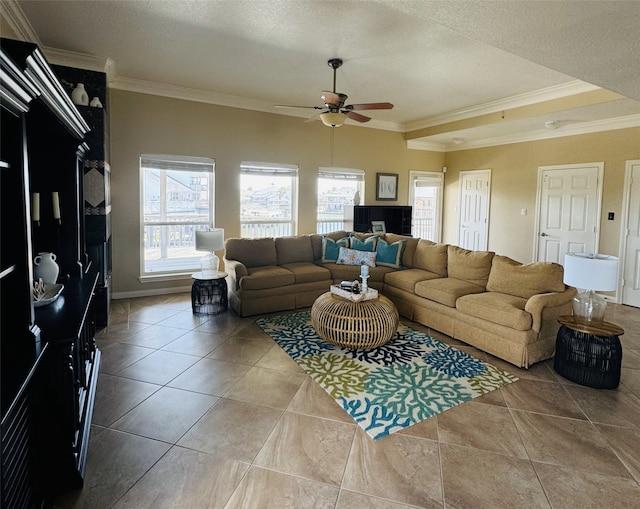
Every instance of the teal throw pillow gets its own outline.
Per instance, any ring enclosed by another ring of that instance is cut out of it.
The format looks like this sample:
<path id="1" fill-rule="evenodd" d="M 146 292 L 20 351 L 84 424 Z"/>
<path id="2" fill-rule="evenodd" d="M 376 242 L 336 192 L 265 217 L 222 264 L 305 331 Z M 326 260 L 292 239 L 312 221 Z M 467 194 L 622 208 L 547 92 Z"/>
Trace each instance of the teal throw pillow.
<path id="1" fill-rule="evenodd" d="M 349 237 L 344 237 L 336 241 L 330 238 L 325 236 L 322 240 L 322 263 L 336 262 L 341 247 L 349 247 Z"/>
<path id="2" fill-rule="evenodd" d="M 380 240 L 377 245 L 377 254 L 376 261 L 377 265 L 382 266 L 390 267 L 398 269 L 402 269 L 401 262 L 403 253 L 405 248 L 406 240 L 402 240 L 389 244 L 385 240 Z"/>
<path id="3" fill-rule="evenodd" d="M 376 250 L 377 244 L 379 237 L 374 235 L 366 238 L 362 238 L 356 235 L 350 235 L 350 248 L 361 251 L 375 252 Z"/>
<path id="4" fill-rule="evenodd" d="M 340 247 L 339 254 L 336 264 L 353 265 L 366 265 L 370 267 L 376 267 L 376 253 L 374 252 L 362 251 Z"/>

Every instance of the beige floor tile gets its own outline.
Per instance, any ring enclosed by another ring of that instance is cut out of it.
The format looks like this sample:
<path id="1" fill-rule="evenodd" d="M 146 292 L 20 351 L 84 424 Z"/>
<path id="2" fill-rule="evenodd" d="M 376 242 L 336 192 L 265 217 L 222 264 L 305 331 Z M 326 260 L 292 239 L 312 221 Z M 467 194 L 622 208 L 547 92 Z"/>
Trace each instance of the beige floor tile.
<path id="1" fill-rule="evenodd" d="M 99 375 L 92 417 L 92 423 L 104 426 L 110 425 L 161 388 L 159 385 L 113 376 L 102 373 Z"/>
<path id="2" fill-rule="evenodd" d="M 441 444 L 440 449 L 444 490 L 445 508 L 502 509 L 524 508 L 529 509 L 550 507 L 530 461 L 505 455 L 485 452 L 460 446 Z"/>
<path id="3" fill-rule="evenodd" d="M 319 384 L 309 377 L 306 377 L 304 382 L 296 394 L 287 408 L 288 411 L 347 423 L 354 423 L 354 421 L 349 415 Z"/>
<path id="4" fill-rule="evenodd" d="M 163 387 L 117 421 L 111 425 L 112 428 L 142 436 L 167 442 L 174 443 L 216 402 L 218 398 L 211 396 L 167 387 Z"/>
<path id="5" fill-rule="evenodd" d="M 161 326 L 152 324 L 132 334 L 120 337 L 118 341 L 139 346 L 158 349 L 163 347 L 184 334 L 185 330 L 172 327 Z"/>
<path id="6" fill-rule="evenodd" d="M 190 355 L 205 356 L 226 341 L 226 338 L 222 338 L 211 333 L 196 332 L 191 330 L 185 333 L 173 341 L 162 347 L 161 350 L 166 351 L 170 351 Z"/>
<path id="7" fill-rule="evenodd" d="M 471 402 L 468 402 L 442 413 L 437 416 L 438 428 L 438 435 L 440 442 L 455 445 L 460 445 L 521 458 L 528 460 L 528 456 L 510 412 L 507 408 Z"/>
<path id="8" fill-rule="evenodd" d="M 578 404 L 589 419 L 594 422 L 619 426 L 640 428 L 640 399 L 632 394 L 616 390 L 608 390 L 596 389 L 579 386 L 567 386 L 566 389 Z"/>
<path id="9" fill-rule="evenodd" d="M 528 454 L 533 461 L 553 464 L 595 473 L 625 477 L 630 477 L 629 473 L 604 440 L 591 422 L 579 420 L 512 410 L 513 417 Z"/>
<path id="10" fill-rule="evenodd" d="M 99 369 L 100 373 L 115 374 L 126 367 L 154 352 L 155 349 L 126 344 L 113 341 L 103 340 L 96 340 L 96 344 L 101 352 L 101 357 Z"/>
<path id="11" fill-rule="evenodd" d="M 224 396 L 227 398 L 284 409 L 288 406 L 305 379 L 306 375 L 284 372 L 258 367 L 252 367 Z"/>
<path id="12" fill-rule="evenodd" d="M 170 445 L 166 443 L 108 429 L 90 439 L 84 489 L 71 492 L 61 497 L 56 501 L 56 505 L 61 508 L 86 509 L 108 509 L 137 482 L 169 449 Z"/>
<path id="13" fill-rule="evenodd" d="M 432 440 L 438 441 L 438 417 L 437 415 L 410 426 L 402 430 L 397 433 Z"/>
<path id="14" fill-rule="evenodd" d="M 126 322 L 121 323 L 109 324 L 109 326 L 97 332 L 96 338 L 114 341 L 119 341 L 128 338 L 149 327 L 150 327 L 150 324 L 135 322 L 130 322 L 127 318 Z"/>
<path id="15" fill-rule="evenodd" d="M 527 369 L 520 368 L 508 362 L 487 353 L 487 362 L 500 369 L 506 371 L 522 380 L 556 381 L 556 378 L 552 369 L 546 361 L 534 364 Z"/>
<path id="16" fill-rule="evenodd" d="M 619 459 L 635 479 L 640 484 L 640 430 L 621 428 L 612 426 L 596 425 L 596 427 Z"/>
<path id="17" fill-rule="evenodd" d="M 216 396 L 222 396 L 244 375 L 252 368 L 249 365 L 223 361 L 207 358 L 203 358 L 190 367 L 181 374 L 168 383 L 169 386 Z"/>
<path id="18" fill-rule="evenodd" d="M 554 509 L 571 509 L 628 508 L 637 507 L 640 503 L 640 486 L 634 480 L 617 477 L 578 471 L 546 464 L 534 463 L 535 468 L 551 504 Z"/>
<path id="19" fill-rule="evenodd" d="M 225 509 L 271 508 L 276 509 L 334 509 L 338 493 L 338 488 L 324 484 L 295 477 L 255 467 L 251 467 L 249 471 L 232 496 Z"/>
<path id="20" fill-rule="evenodd" d="M 348 424 L 289 412 L 285 412 L 254 461 L 254 465 L 331 485 L 340 486 L 356 425 Z"/>
<path id="21" fill-rule="evenodd" d="M 410 505 L 426 508 L 441 508 L 443 499 L 438 450 L 438 444 L 432 441 L 406 435 L 394 434 L 374 441 L 359 428 L 355 436 L 343 480 L 343 489 Z"/>
<path id="22" fill-rule="evenodd" d="M 335 509 L 415 509 L 415 506 L 410 506 L 375 497 L 352 492 L 343 489 L 340 493 Z"/>
<path id="23" fill-rule="evenodd" d="M 207 356 L 208 358 L 254 365 L 271 349 L 272 345 L 265 341 L 234 336 L 229 338 L 209 354 Z"/>
<path id="24" fill-rule="evenodd" d="M 114 505 L 114 509 L 148 508 L 159 509 L 187 508 L 192 509 L 223 508 L 249 468 L 249 464 L 227 459 L 220 459 L 208 454 L 177 447 L 173 447 L 158 463 L 137 482 L 131 490 Z"/>
<path id="25" fill-rule="evenodd" d="M 178 313 L 178 310 L 165 307 L 148 306 L 131 312 L 130 316 L 130 320 L 134 322 L 139 322 L 149 324 L 155 324 L 172 316 Z"/>
<path id="26" fill-rule="evenodd" d="M 173 314 L 169 313 L 170 316 L 167 316 L 155 323 L 158 325 L 182 329 L 191 330 L 207 322 L 211 319 L 210 315 L 195 313 L 190 309 Z"/>
<path id="27" fill-rule="evenodd" d="M 580 408 L 566 391 L 563 385 L 558 383 L 534 380 L 522 379 L 514 383 L 502 387 L 501 392 L 509 408 L 566 417 L 577 419 L 586 419 L 586 417 Z"/>
<path id="28" fill-rule="evenodd" d="M 177 445 L 209 453 L 221 458 L 229 458 L 248 463 L 252 462 L 277 424 L 283 412 L 277 409 L 238 401 L 221 399 L 179 440 Z"/>
<path id="29" fill-rule="evenodd" d="M 639 369 L 640 365 L 640 349 L 635 349 L 627 348 L 623 348 L 622 367 L 632 369 Z"/>
<path id="30" fill-rule="evenodd" d="M 640 369 L 622 368 L 621 373 L 621 384 L 632 393 L 638 397 L 640 397 Z"/>
<path id="31" fill-rule="evenodd" d="M 285 352 L 278 345 L 273 344 L 269 350 L 256 362 L 256 366 L 296 373 L 305 374 L 304 370 Z"/>
<path id="32" fill-rule="evenodd" d="M 198 361 L 199 357 L 158 350 L 124 369 L 118 373 L 119 376 L 162 385 L 166 384 Z"/>

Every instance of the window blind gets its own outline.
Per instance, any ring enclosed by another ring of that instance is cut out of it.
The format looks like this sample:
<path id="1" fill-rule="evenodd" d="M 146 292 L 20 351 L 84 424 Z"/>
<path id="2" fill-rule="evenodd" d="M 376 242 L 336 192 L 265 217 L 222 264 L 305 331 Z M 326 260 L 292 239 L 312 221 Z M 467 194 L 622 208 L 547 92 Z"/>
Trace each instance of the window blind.
<path id="1" fill-rule="evenodd" d="M 364 177 L 365 173 L 364 170 L 356 169 L 341 168 L 325 167 L 320 167 L 318 173 L 319 178 L 342 180 L 360 181 L 364 181 Z"/>

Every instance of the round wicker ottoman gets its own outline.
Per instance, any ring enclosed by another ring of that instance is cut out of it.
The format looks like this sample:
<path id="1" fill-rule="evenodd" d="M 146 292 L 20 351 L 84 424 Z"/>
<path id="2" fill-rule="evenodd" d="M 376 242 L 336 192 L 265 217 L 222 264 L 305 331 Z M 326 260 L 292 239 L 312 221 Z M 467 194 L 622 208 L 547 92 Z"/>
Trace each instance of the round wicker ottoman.
<path id="1" fill-rule="evenodd" d="M 314 303 L 311 310 L 312 325 L 320 337 L 329 342 L 346 348 L 366 350 L 378 347 L 388 342 L 396 334 L 399 317 L 396 307 L 389 299 L 381 295 L 376 299 L 359 302 L 355 302 L 336 296 L 329 291 L 320 296 Z"/>

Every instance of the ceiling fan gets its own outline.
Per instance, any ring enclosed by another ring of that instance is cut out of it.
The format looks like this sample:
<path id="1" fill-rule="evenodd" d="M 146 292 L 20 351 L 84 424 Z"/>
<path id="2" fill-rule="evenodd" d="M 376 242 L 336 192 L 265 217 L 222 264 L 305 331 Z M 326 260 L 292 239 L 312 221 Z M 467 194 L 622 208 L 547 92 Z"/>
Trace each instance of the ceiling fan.
<path id="1" fill-rule="evenodd" d="M 309 122 L 319 119 L 328 127 L 339 127 L 343 125 L 347 118 L 364 123 L 372 119 L 355 111 L 360 110 L 368 110 L 393 109 L 393 104 L 387 102 L 375 103 L 351 104 L 344 105 L 348 96 L 342 93 L 336 92 L 336 70 L 343 65 L 342 59 L 335 58 L 328 60 L 328 64 L 333 70 L 333 91 L 324 91 L 321 97 L 324 102 L 324 107 L 318 106 L 307 106 L 275 105 L 279 108 L 308 108 L 324 111 L 304 121 Z"/>

